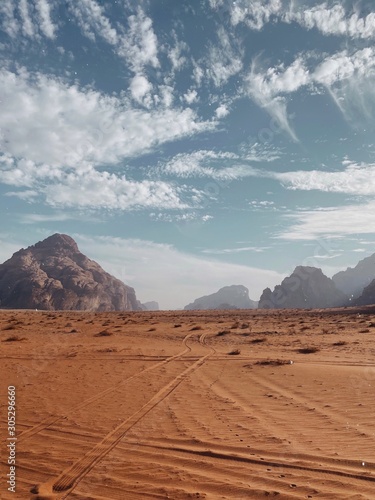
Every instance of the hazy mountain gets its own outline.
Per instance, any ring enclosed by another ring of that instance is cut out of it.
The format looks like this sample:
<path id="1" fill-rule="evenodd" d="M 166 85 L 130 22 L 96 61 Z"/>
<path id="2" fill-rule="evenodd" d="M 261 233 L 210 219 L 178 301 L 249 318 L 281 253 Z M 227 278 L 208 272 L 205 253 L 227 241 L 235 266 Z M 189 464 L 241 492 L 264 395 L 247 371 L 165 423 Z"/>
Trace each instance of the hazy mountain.
<path id="1" fill-rule="evenodd" d="M 185 306 L 184 310 L 200 310 L 232 308 L 243 309 L 254 309 L 257 307 L 257 303 L 249 298 L 249 291 L 244 285 L 233 285 L 221 288 L 216 293 L 198 298 L 192 303 Z"/>
<path id="2" fill-rule="evenodd" d="M 285 278 L 280 285 L 275 286 L 273 293 L 268 287 L 264 290 L 260 299 L 258 307 L 264 309 L 299 308 L 316 308 L 339 307 L 345 305 L 348 301 L 347 296 L 341 291 L 336 288 L 335 284 L 331 279 L 324 275 L 321 269 L 304 266 L 298 266 L 290 276 Z"/>
<path id="3" fill-rule="evenodd" d="M 367 287 L 375 278 L 375 254 L 363 259 L 353 268 L 348 268 L 344 271 L 339 272 L 332 277 L 336 287 L 345 293 L 351 300 L 358 298 L 362 293 L 365 287 Z"/>
<path id="4" fill-rule="evenodd" d="M 8 260 L 0 265 L 0 308 L 8 308 L 58 310 L 80 310 L 99 311 L 122 310 L 139 310 L 134 289 L 126 285 L 103 270 L 100 265 L 88 258 L 80 252 L 76 243 L 71 237 L 61 234 L 56 234 L 26 249 L 22 249 L 17 252 Z"/>
<path id="5" fill-rule="evenodd" d="M 155 311 L 159 310 L 159 306 L 158 302 L 154 301 L 150 301 L 141 304 L 142 308 L 142 309 L 150 311 Z"/>

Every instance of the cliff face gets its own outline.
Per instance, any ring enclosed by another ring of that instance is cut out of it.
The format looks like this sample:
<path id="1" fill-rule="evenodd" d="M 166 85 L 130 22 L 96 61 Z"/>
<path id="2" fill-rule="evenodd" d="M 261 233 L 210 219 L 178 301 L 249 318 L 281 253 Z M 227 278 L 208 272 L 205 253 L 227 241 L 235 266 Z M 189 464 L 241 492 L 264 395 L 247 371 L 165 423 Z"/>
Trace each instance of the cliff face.
<path id="1" fill-rule="evenodd" d="M 351 300 L 354 300 L 360 296 L 364 290 L 375 278 L 375 254 L 374 254 L 360 261 L 354 268 L 348 268 L 344 271 L 339 272 L 332 277 L 333 280 L 337 288 L 344 292 Z"/>
<path id="2" fill-rule="evenodd" d="M 253 301 L 249 298 L 249 291 L 245 286 L 239 285 L 233 285 L 231 286 L 227 286 L 222 288 L 216 293 L 198 298 L 192 303 L 185 306 L 184 310 L 198 310 L 221 309 L 231 309 L 235 308 L 240 309 L 254 309 L 257 307 L 257 303 Z"/>
<path id="3" fill-rule="evenodd" d="M 264 290 L 259 302 L 259 308 L 265 309 L 300 308 L 319 308 L 338 307 L 346 305 L 348 301 L 347 297 L 344 293 L 337 289 L 333 281 L 322 273 L 321 269 L 304 266 L 298 266 L 290 276 L 284 279 L 280 285 L 276 286 L 273 292 L 268 288 Z"/>
<path id="4" fill-rule="evenodd" d="M 22 249 L 17 252 L 8 260 L 0 265 L 0 308 L 7 308 L 55 310 L 83 310 L 94 311 L 127 310 L 139 310 L 134 289 L 127 286 L 119 280 L 104 271 L 99 264 L 91 260 L 79 251 L 77 244 L 71 237 L 61 234 L 56 234 L 26 249 Z"/>
<path id="5" fill-rule="evenodd" d="M 354 305 L 370 305 L 375 304 L 375 278 L 368 286 L 364 288 L 363 293 L 354 301 Z"/>

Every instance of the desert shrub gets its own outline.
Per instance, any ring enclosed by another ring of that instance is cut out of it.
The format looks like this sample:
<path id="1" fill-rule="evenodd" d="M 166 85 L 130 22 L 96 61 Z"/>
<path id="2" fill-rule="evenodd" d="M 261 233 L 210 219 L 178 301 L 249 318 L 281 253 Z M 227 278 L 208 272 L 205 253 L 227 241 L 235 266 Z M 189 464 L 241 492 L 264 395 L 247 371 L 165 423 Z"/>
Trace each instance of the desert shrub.
<path id="1" fill-rule="evenodd" d="M 280 366 L 289 364 L 293 364 L 293 362 L 289 360 L 274 359 L 268 359 L 266 360 L 261 360 L 256 362 L 255 365 L 266 366 Z"/>
<path id="2" fill-rule="evenodd" d="M 359 333 L 368 333 L 370 330 L 367 328 L 359 330 Z"/>
<path id="3" fill-rule="evenodd" d="M 228 351 L 228 355 L 239 355 L 241 353 L 240 349 L 235 349 L 229 352 Z"/>
<path id="4" fill-rule="evenodd" d="M 315 353 L 320 351 L 320 349 L 316 347 L 306 347 L 302 348 L 296 349 L 298 350 L 296 351 L 302 354 L 308 354 Z"/>
<path id="5" fill-rule="evenodd" d="M 181 324 L 176 324 L 175 323 L 174 328 L 178 328 L 182 326 Z"/>
<path id="6" fill-rule="evenodd" d="M 154 331 L 156 331 L 156 328 L 154 327 L 152 327 L 148 329 L 149 332 Z"/>
<path id="7" fill-rule="evenodd" d="M 240 324 L 237 320 L 235 323 L 234 322 L 230 328 L 231 329 L 235 329 L 239 328 Z"/>
<path id="8" fill-rule="evenodd" d="M 301 327 L 300 329 L 301 333 L 303 331 L 309 330 L 310 328 L 310 326 L 306 325 L 305 325 Z"/>
<path id="9" fill-rule="evenodd" d="M 230 330 L 221 330 L 223 331 L 219 331 L 217 334 L 217 336 L 223 336 L 229 334 L 230 334 Z"/>
<path id="10" fill-rule="evenodd" d="M 345 341 L 339 341 L 332 344 L 334 346 L 342 346 L 347 345 L 347 342 Z"/>
<path id="11" fill-rule="evenodd" d="M 113 333 L 106 330 L 104 330 L 98 333 L 94 334 L 94 337 L 103 337 L 112 336 L 113 334 Z"/>
<path id="12" fill-rule="evenodd" d="M 202 330 L 202 326 L 198 325 L 194 326 L 189 330 L 192 331 Z"/>
<path id="13" fill-rule="evenodd" d="M 14 325 L 10 324 L 2 328 L 3 331 L 7 331 L 16 329 L 16 327 Z"/>
<path id="14" fill-rule="evenodd" d="M 240 327 L 242 329 L 250 328 L 249 327 L 249 323 L 245 323 L 245 322 L 241 324 Z"/>
<path id="15" fill-rule="evenodd" d="M 17 336 L 18 335 L 15 335 L 11 336 L 3 340 L 3 342 L 11 342 L 22 341 L 26 340 L 25 338 Z"/>
<path id="16" fill-rule="evenodd" d="M 252 340 L 251 339 L 251 343 L 255 344 L 262 343 L 266 341 L 266 338 L 257 338 Z"/>

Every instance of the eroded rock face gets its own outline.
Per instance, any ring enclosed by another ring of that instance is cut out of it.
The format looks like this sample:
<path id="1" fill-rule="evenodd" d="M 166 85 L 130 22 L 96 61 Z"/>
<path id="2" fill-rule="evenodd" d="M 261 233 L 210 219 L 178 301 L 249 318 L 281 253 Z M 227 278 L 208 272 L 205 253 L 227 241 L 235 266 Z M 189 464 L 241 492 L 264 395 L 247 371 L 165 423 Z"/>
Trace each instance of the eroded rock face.
<path id="1" fill-rule="evenodd" d="M 353 268 L 348 268 L 344 271 L 339 272 L 332 277 L 333 280 L 337 288 L 344 292 L 351 300 L 357 299 L 368 285 L 375 279 L 375 254 L 363 259 Z"/>
<path id="2" fill-rule="evenodd" d="M 99 264 L 91 260 L 79 251 L 77 244 L 70 236 L 62 234 L 56 234 L 26 249 L 22 249 L 17 252 L 8 260 L 0 265 L 0 308 L 56 310 L 85 310 L 90 311 L 133 310 L 139 310 L 134 289 L 126 285 L 119 280 L 104 271 Z"/>
<path id="3" fill-rule="evenodd" d="M 221 288 L 219 291 L 210 295 L 204 296 L 197 299 L 192 303 L 185 306 L 184 310 L 198 310 L 221 309 L 227 308 L 234 309 L 254 309 L 257 307 L 257 303 L 253 301 L 249 298 L 249 291 L 244 285 L 233 285 Z"/>
<path id="4" fill-rule="evenodd" d="M 268 288 L 264 290 L 259 302 L 259 308 L 263 309 L 304 308 L 317 308 L 340 307 L 346 305 L 348 301 L 347 297 L 344 293 L 337 289 L 333 281 L 322 273 L 321 269 L 307 266 L 298 266 L 290 276 L 284 279 L 280 285 L 276 286 L 273 292 Z"/>
<path id="5" fill-rule="evenodd" d="M 361 296 L 354 301 L 354 305 L 370 305 L 375 304 L 375 279 L 366 287 L 365 287 Z"/>
<path id="6" fill-rule="evenodd" d="M 152 311 L 157 311 L 159 310 L 159 306 L 158 302 L 154 301 L 150 301 L 141 304 L 143 310 Z"/>

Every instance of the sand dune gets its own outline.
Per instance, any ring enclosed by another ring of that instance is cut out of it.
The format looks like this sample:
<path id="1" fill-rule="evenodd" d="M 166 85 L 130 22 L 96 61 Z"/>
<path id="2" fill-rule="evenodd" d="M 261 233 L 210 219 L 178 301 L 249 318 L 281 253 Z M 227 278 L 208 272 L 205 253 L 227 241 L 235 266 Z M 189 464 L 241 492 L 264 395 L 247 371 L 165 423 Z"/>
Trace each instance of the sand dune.
<path id="1" fill-rule="evenodd" d="M 375 499 L 375 411 L 374 393 L 375 371 L 375 309 L 371 308 L 316 311 L 273 311 L 93 313 L 21 311 L 1 311 L 0 319 L 1 406 L 6 409 L 7 386 L 15 385 L 17 397 L 17 487 L 15 495 L 7 491 L 4 479 L 8 470 L 6 453 L 1 453 L 1 498 L 102 500 L 107 499 L 245 499 L 271 497 L 283 499 L 323 498 L 328 499 Z M 3 450 L 8 437 L 4 415 L 1 431 Z"/>

